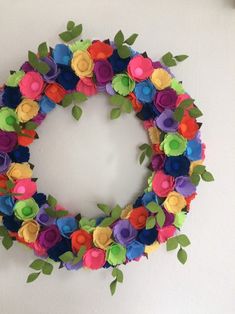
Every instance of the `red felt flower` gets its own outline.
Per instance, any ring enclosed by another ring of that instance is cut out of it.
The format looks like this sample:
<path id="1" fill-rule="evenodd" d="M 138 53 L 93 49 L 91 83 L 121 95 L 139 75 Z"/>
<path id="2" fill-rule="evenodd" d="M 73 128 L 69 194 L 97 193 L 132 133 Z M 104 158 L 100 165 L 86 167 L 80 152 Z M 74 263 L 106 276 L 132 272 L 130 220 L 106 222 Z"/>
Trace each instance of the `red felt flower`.
<path id="1" fill-rule="evenodd" d="M 111 56 L 113 52 L 113 48 L 110 45 L 100 41 L 96 41 L 88 48 L 88 52 L 90 53 L 92 59 L 95 60 L 102 60 L 106 59 Z"/>
<path id="2" fill-rule="evenodd" d="M 66 94 L 66 90 L 60 85 L 56 83 L 51 83 L 50 85 L 49 83 L 45 90 L 45 93 L 47 97 L 51 100 L 56 103 L 60 103 L 63 99 Z"/>
<path id="3" fill-rule="evenodd" d="M 85 246 L 87 250 L 91 248 L 92 246 L 92 235 L 86 231 L 81 229 L 76 231 L 71 234 L 72 248 L 73 252 L 77 253 L 83 245 L 84 246 Z"/>
<path id="4" fill-rule="evenodd" d="M 8 180 L 7 176 L 3 175 L 0 175 L 0 188 L 5 189 L 6 189 L 6 183 Z M 0 196 L 4 194 L 0 192 Z"/>
<path id="5" fill-rule="evenodd" d="M 184 137 L 189 140 L 192 140 L 195 136 L 198 131 L 199 127 L 195 119 L 196 118 L 190 117 L 188 113 L 185 113 L 185 114 L 180 123 L 178 127 L 178 132 Z"/>
<path id="6" fill-rule="evenodd" d="M 141 229 L 145 227 L 147 218 L 148 218 L 148 211 L 143 207 L 137 207 L 139 208 L 134 208 L 131 212 L 129 218 L 131 225 L 136 229 Z"/>
<path id="7" fill-rule="evenodd" d="M 26 135 L 27 136 L 19 135 L 18 138 L 18 144 L 22 146 L 29 146 L 34 140 L 36 133 L 36 132 L 37 131 L 33 130 L 22 129 L 21 132 L 22 133 Z"/>

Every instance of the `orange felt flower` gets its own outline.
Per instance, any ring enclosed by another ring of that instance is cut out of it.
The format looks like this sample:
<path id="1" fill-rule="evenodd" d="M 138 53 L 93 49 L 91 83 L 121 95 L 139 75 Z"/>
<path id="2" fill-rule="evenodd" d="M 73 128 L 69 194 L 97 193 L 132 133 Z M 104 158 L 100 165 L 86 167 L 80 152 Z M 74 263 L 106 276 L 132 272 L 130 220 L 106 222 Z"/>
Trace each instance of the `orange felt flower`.
<path id="1" fill-rule="evenodd" d="M 84 246 L 85 246 L 87 250 L 91 248 L 92 246 L 92 235 L 86 231 L 82 229 L 81 229 L 72 233 L 71 236 L 72 248 L 73 252 L 77 253 L 83 245 Z"/>
<path id="2" fill-rule="evenodd" d="M 60 85 L 56 83 L 51 83 L 50 85 L 49 83 L 45 90 L 45 93 L 47 97 L 51 100 L 56 103 L 60 103 L 63 99 L 66 94 L 66 90 Z"/>
<path id="3" fill-rule="evenodd" d="M 110 45 L 100 41 L 97 41 L 93 43 L 92 44 L 88 49 L 89 54 L 90 53 L 92 59 L 95 60 L 102 60 L 106 59 L 111 56 L 113 52 L 113 48 Z"/>
<path id="4" fill-rule="evenodd" d="M 137 99 L 134 93 L 130 93 L 128 96 L 128 97 L 132 104 L 133 109 L 137 112 L 140 112 L 142 110 L 143 106 L 144 105 L 140 103 Z"/>
<path id="5" fill-rule="evenodd" d="M 33 142 L 35 138 L 36 132 L 35 130 L 31 130 L 23 129 L 22 128 L 21 133 L 28 135 L 26 136 L 19 135 L 18 138 L 18 144 L 22 146 L 28 146 Z M 30 136 L 29 138 L 28 136 Z"/>
<path id="6" fill-rule="evenodd" d="M 131 211 L 129 219 L 132 226 L 136 229 L 141 229 L 145 227 L 147 218 L 148 218 L 148 211 L 143 207 L 137 207 L 139 208 L 135 208 Z"/>
<path id="7" fill-rule="evenodd" d="M 188 113 L 185 113 L 185 114 L 180 123 L 178 127 L 178 132 L 185 138 L 189 140 L 192 140 L 195 136 L 198 131 L 199 127 L 195 119 L 196 118 L 190 117 Z"/>

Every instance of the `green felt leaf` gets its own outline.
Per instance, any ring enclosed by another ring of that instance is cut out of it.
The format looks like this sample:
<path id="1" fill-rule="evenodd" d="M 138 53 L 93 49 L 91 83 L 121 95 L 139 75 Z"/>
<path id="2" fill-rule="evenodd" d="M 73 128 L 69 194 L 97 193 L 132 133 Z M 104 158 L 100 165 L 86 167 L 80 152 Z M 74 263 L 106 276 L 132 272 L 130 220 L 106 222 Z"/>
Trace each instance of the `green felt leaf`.
<path id="1" fill-rule="evenodd" d="M 7 194 L 7 190 L 3 188 L 0 188 L 0 192 L 5 194 L 6 192 Z"/>
<path id="2" fill-rule="evenodd" d="M 110 117 L 113 121 L 113 119 L 117 119 L 119 116 L 120 118 L 121 112 L 120 108 L 115 108 L 111 110 L 110 115 Z"/>
<path id="3" fill-rule="evenodd" d="M 115 267 L 114 269 L 113 267 L 112 275 L 115 279 L 116 278 L 119 283 L 122 283 L 123 281 L 123 272 L 119 269 Z"/>
<path id="4" fill-rule="evenodd" d="M 175 111 L 174 112 L 173 116 L 176 121 L 180 122 L 182 119 L 184 114 L 184 110 L 180 107 L 177 107 Z"/>
<path id="5" fill-rule="evenodd" d="M 165 214 L 163 210 L 161 209 L 158 213 L 156 217 L 157 222 L 160 227 L 162 227 L 164 225 L 166 217 L 165 218 Z"/>
<path id="6" fill-rule="evenodd" d="M 79 103 L 82 102 L 86 101 L 88 98 L 84 93 L 79 92 L 76 92 L 72 93 L 72 98 L 74 101 Z"/>
<path id="7" fill-rule="evenodd" d="M 189 110 L 189 115 L 192 117 L 197 118 L 203 115 L 203 114 L 200 110 L 199 108 L 195 107 Z"/>
<path id="8" fill-rule="evenodd" d="M 152 155 L 152 148 L 149 146 L 147 147 L 145 153 L 146 151 L 146 155 L 149 159 Z"/>
<path id="9" fill-rule="evenodd" d="M 187 260 L 187 253 L 184 249 L 180 248 L 177 254 L 177 257 L 179 261 L 183 264 L 185 264 Z"/>
<path id="10" fill-rule="evenodd" d="M 203 165 L 198 165 L 194 167 L 193 172 L 195 174 L 200 174 L 201 175 L 205 170 L 205 166 Z"/>
<path id="11" fill-rule="evenodd" d="M 117 279 L 113 280 L 110 284 L 110 288 L 111 294 L 113 296 L 116 291 L 117 283 Z"/>
<path id="12" fill-rule="evenodd" d="M 204 181 L 209 182 L 214 181 L 214 177 L 213 177 L 212 173 L 211 173 L 208 171 L 204 171 L 201 176 Z"/>
<path id="13" fill-rule="evenodd" d="M 146 150 L 144 149 L 148 148 L 149 145 L 145 143 L 145 144 L 140 145 L 139 148 L 141 150 Z"/>
<path id="14" fill-rule="evenodd" d="M 75 26 L 74 26 L 72 30 L 71 31 L 72 39 L 74 39 L 81 35 L 83 29 L 82 24 L 80 24 Z"/>
<path id="15" fill-rule="evenodd" d="M 38 63 L 38 59 L 36 54 L 31 51 L 28 51 L 28 60 L 30 64 L 33 68 L 37 68 L 36 67 Z"/>
<path id="16" fill-rule="evenodd" d="M 47 57 L 49 52 L 48 49 L 47 44 L 48 43 L 45 42 L 41 43 L 38 47 L 38 53 L 41 59 L 42 58 Z"/>
<path id="17" fill-rule="evenodd" d="M 200 175 L 198 174 L 193 173 L 190 177 L 191 182 L 196 186 L 199 184 L 200 180 Z"/>
<path id="18" fill-rule="evenodd" d="M 116 46 L 117 47 L 121 46 L 123 44 L 124 40 L 124 36 L 121 30 L 119 30 L 115 36 L 114 38 L 114 42 Z"/>
<path id="19" fill-rule="evenodd" d="M 38 278 L 41 273 L 42 272 L 34 272 L 36 273 L 32 273 L 28 276 L 27 281 L 27 283 L 30 283 L 34 281 Z"/>
<path id="20" fill-rule="evenodd" d="M 14 126 L 14 129 L 19 136 L 20 131 L 21 133 L 21 128 L 19 124 L 15 123 L 14 122 L 13 128 Z"/>
<path id="21" fill-rule="evenodd" d="M 12 247 L 13 243 L 13 241 L 11 237 L 10 237 L 8 233 L 3 237 L 2 242 L 2 244 L 6 250 L 10 249 Z"/>
<path id="22" fill-rule="evenodd" d="M 27 121 L 29 122 L 25 123 L 24 128 L 28 130 L 35 130 L 38 126 L 38 124 L 32 121 Z"/>
<path id="23" fill-rule="evenodd" d="M 72 114 L 74 118 L 78 121 L 80 118 L 82 114 L 82 110 L 79 106 L 75 105 L 74 105 L 72 109 Z"/>
<path id="24" fill-rule="evenodd" d="M 156 224 L 156 220 L 154 216 L 151 216 L 147 218 L 146 225 L 146 229 L 152 229 Z"/>
<path id="25" fill-rule="evenodd" d="M 62 102 L 62 106 L 65 108 L 72 104 L 73 99 L 73 95 L 71 94 L 66 94 L 63 99 Z"/>
<path id="26" fill-rule="evenodd" d="M 166 53 L 164 56 L 163 54 L 162 60 L 165 65 L 169 67 L 174 66 L 177 64 L 175 60 L 174 59 L 173 54 L 170 52 Z"/>
<path id="27" fill-rule="evenodd" d="M 122 210 L 122 208 L 118 205 L 117 205 L 112 209 L 111 216 L 111 217 L 115 219 L 116 220 L 120 217 Z"/>
<path id="28" fill-rule="evenodd" d="M 8 180 L 6 184 L 8 190 L 9 190 L 13 189 L 15 184 L 14 183 L 13 181 L 9 180 Z"/>
<path id="29" fill-rule="evenodd" d="M 35 270 L 41 270 L 43 266 L 45 263 L 45 261 L 41 259 L 37 259 L 35 260 L 31 263 L 29 267 Z"/>
<path id="30" fill-rule="evenodd" d="M 178 62 L 181 62 L 188 58 L 188 55 L 178 55 L 174 57 Z"/>
<path id="31" fill-rule="evenodd" d="M 167 251 L 175 250 L 178 246 L 178 242 L 176 238 L 177 237 L 171 237 L 173 238 L 168 238 L 166 245 Z"/>
<path id="32" fill-rule="evenodd" d="M 89 219 L 85 217 L 84 217 L 80 219 L 79 222 L 79 226 L 82 227 L 86 225 L 89 225 Z"/>
<path id="33" fill-rule="evenodd" d="M 179 244 L 183 247 L 185 247 L 189 245 L 190 245 L 190 241 L 188 237 L 184 234 L 180 234 L 182 235 L 177 236 L 177 240 Z"/>
<path id="34" fill-rule="evenodd" d="M 0 226 L 0 236 L 3 237 L 7 235 L 8 233 L 7 229 L 3 226 Z"/>
<path id="35" fill-rule="evenodd" d="M 192 105 L 193 104 L 195 100 L 191 98 L 187 98 L 189 99 L 185 99 L 179 104 L 178 108 L 181 107 L 179 108 L 185 109 Z"/>
<path id="36" fill-rule="evenodd" d="M 68 21 L 67 26 L 67 30 L 70 31 L 72 30 L 75 25 L 75 22 L 73 21 Z"/>
<path id="37" fill-rule="evenodd" d="M 125 99 L 125 100 L 122 106 L 123 111 L 127 113 L 130 113 L 133 109 L 131 101 L 129 99 Z"/>
<path id="38" fill-rule="evenodd" d="M 86 251 L 86 246 L 81 246 L 79 251 L 78 251 L 77 255 L 74 259 L 72 263 L 74 265 L 80 262 L 82 258 Z"/>
<path id="39" fill-rule="evenodd" d="M 146 155 L 145 151 L 143 152 L 142 152 L 139 158 L 139 163 L 142 164 L 144 160 Z"/>
<path id="40" fill-rule="evenodd" d="M 50 68 L 48 64 L 42 61 L 39 61 L 36 67 L 36 68 L 40 73 L 45 75 L 46 74 L 50 71 Z"/>
<path id="41" fill-rule="evenodd" d="M 47 262 L 45 262 L 44 267 L 43 265 L 42 271 L 44 275 L 51 275 L 51 274 L 53 270 L 53 265 Z"/>
<path id="42" fill-rule="evenodd" d="M 63 41 L 67 43 L 68 42 L 72 40 L 73 39 L 72 35 L 70 31 L 65 31 L 61 33 L 60 32 L 59 36 Z"/>
<path id="43" fill-rule="evenodd" d="M 123 59 L 125 59 L 129 57 L 131 55 L 131 51 L 129 47 L 124 45 L 122 46 L 120 46 L 117 51 L 118 51 L 119 56 Z"/>
<path id="44" fill-rule="evenodd" d="M 45 207 L 45 211 L 48 215 L 49 216 L 55 218 L 60 218 L 68 215 L 68 211 L 64 210 L 59 210 L 57 211 L 50 207 L 46 208 Z"/>
<path id="45" fill-rule="evenodd" d="M 156 213 L 162 210 L 160 206 L 155 202 L 151 201 L 153 202 L 149 202 L 146 206 L 146 207 L 150 212 L 155 213 Z"/>
<path id="46" fill-rule="evenodd" d="M 59 259 L 65 263 L 72 261 L 74 258 L 74 254 L 70 251 L 68 251 L 63 254 L 59 256 Z"/>
<path id="47" fill-rule="evenodd" d="M 49 194 L 48 196 L 47 203 L 50 205 L 48 206 L 55 207 L 57 205 L 57 201 L 53 196 Z"/>
<path id="48" fill-rule="evenodd" d="M 139 35 L 135 33 L 133 34 L 125 40 L 125 43 L 129 45 L 133 45 L 138 36 Z"/>
<path id="49" fill-rule="evenodd" d="M 101 210 L 107 215 L 109 215 L 111 211 L 108 205 L 104 204 L 97 204 L 97 207 Z"/>
<path id="50" fill-rule="evenodd" d="M 110 102 L 110 104 L 120 106 L 122 106 L 125 101 L 125 97 L 117 94 L 115 95 L 114 95 L 110 97 L 109 96 Z"/>
<path id="51" fill-rule="evenodd" d="M 98 225 L 101 227 L 105 227 L 110 226 L 113 222 L 114 224 L 114 222 L 116 219 L 112 217 L 106 217 L 108 218 L 104 218 L 103 221 Z"/>

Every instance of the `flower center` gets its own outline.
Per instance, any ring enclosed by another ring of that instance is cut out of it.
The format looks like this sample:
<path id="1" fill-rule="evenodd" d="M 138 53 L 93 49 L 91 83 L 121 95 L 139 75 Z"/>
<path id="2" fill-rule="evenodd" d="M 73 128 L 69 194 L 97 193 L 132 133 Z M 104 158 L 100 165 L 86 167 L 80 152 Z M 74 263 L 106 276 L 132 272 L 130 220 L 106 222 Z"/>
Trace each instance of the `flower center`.
<path id="1" fill-rule="evenodd" d="M 48 242 L 49 242 L 53 241 L 56 236 L 56 232 L 52 230 L 51 230 L 47 232 L 46 231 L 45 238 Z"/>
<path id="2" fill-rule="evenodd" d="M 81 244 L 85 243 L 85 237 L 83 235 L 79 235 L 77 238 L 77 242 Z"/>
<path id="3" fill-rule="evenodd" d="M 5 121 L 6 121 L 7 124 L 11 126 L 15 124 L 16 120 L 15 117 L 11 116 L 8 116 Z"/>
<path id="4" fill-rule="evenodd" d="M 22 211 L 22 212 L 24 216 L 28 216 L 32 214 L 33 211 L 31 207 L 29 206 L 27 206 L 23 208 Z"/>
<path id="5" fill-rule="evenodd" d="M 138 220 L 139 223 L 143 223 L 145 220 L 146 219 L 144 215 L 140 215 L 142 216 L 139 216 L 137 220 Z"/>
<path id="6" fill-rule="evenodd" d="M 36 225 L 32 224 L 29 224 L 28 229 L 30 233 L 35 233 L 37 229 Z"/>
<path id="7" fill-rule="evenodd" d="M 112 248 L 112 252 L 114 255 L 118 255 L 120 251 L 120 248 L 117 246 L 116 246 Z"/>
<path id="8" fill-rule="evenodd" d="M 42 222 L 46 223 L 49 219 L 48 215 L 46 214 L 41 214 L 39 218 Z"/>
<path id="9" fill-rule="evenodd" d="M 30 111 L 31 107 L 29 104 L 25 104 L 22 106 L 22 110 L 24 113 L 28 113 Z"/>
<path id="10" fill-rule="evenodd" d="M 137 76 L 141 76 L 143 73 L 143 69 L 139 67 L 137 67 L 134 71 L 135 75 Z"/>
<path id="11" fill-rule="evenodd" d="M 17 190 L 17 194 L 18 193 L 24 194 L 26 190 L 24 186 L 19 186 Z"/>
<path id="12" fill-rule="evenodd" d="M 126 77 L 122 77 L 122 79 L 121 80 L 123 85 L 127 87 L 129 84 L 129 79 Z"/>
<path id="13" fill-rule="evenodd" d="M 99 254 L 99 252 L 95 250 L 94 249 L 91 253 L 91 256 L 94 258 L 98 258 Z"/>
<path id="14" fill-rule="evenodd" d="M 192 148 L 191 147 L 187 147 L 187 154 L 190 155 L 192 154 Z"/>
<path id="15" fill-rule="evenodd" d="M 150 94 L 150 88 L 147 86 L 145 86 L 142 91 L 143 91 L 143 94 L 146 95 Z"/>
<path id="16" fill-rule="evenodd" d="M 172 196 L 171 198 L 170 196 L 169 203 L 169 204 L 173 206 L 177 205 L 178 201 L 178 198 L 176 196 Z"/>
<path id="17" fill-rule="evenodd" d="M 130 233 L 129 229 L 125 228 L 121 230 L 121 233 L 122 237 L 127 238 L 129 237 Z"/>
<path id="18" fill-rule="evenodd" d="M 71 231 L 69 226 L 68 225 L 64 225 L 62 228 L 63 232 L 65 233 L 69 233 Z"/>
<path id="19" fill-rule="evenodd" d="M 33 91 L 37 91 L 39 88 L 39 83 L 38 82 L 34 82 L 31 84 L 31 88 Z"/>
<path id="20" fill-rule="evenodd" d="M 174 150 L 177 150 L 178 149 L 180 145 L 178 141 L 176 140 L 172 140 L 170 143 L 170 148 Z"/>
<path id="21" fill-rule="evenodd" d="M 168 118 L 164 120 L 164 125 L 167 127 L 171 127 L 173 124 L 173 119 L 172 118 Z"/>
<path id="22" fill-rule="evenodd" d="M 162 188 L 165 189 L 169 188 L 169 184 L 170 185 L 168 181 L 163 181 L 162 184 Z"/>
<path id="23" fill-rule="evenodd" d="M 83 60 L 78 63 L 78 67 L 80 71 L 85 71 L 86 70 L 88 66 L 86 61 L 84 60 Z"/>
<path id="24" fill-rule="evenodd" d="M 184 123 L 183 122 L 180 126 L 182 131 L 185 132 L 187 129 L 187 125 Z"/>
<path id="25" fill-rule="evenodd" d="M 108 239 L 107 235 L 103 233 L 104 234 L 100 234 L 100 239 L 101 243 L 105 243 Z"/>

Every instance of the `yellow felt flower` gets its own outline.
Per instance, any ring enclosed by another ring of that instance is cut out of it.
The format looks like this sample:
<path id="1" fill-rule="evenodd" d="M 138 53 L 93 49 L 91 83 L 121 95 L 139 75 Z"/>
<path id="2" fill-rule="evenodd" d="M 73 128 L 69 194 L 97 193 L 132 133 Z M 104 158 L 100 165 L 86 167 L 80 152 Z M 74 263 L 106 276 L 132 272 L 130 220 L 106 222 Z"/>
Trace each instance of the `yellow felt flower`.
<path id="1" fill-rule="evenodd" d="M 112 243 L 111 234 L 112 236 L 112 231 L 110 227 L 96 227 L 93 233 L 93 241 L 95 246 L 104 250 L 106 250 L 108 246 Z"/>
<path id="2" fill-rule="evenodd" d="M 32 170 L 30 167 L 29 163 L 12 163 L 6 174 L 7 174 L 8 178 L 12 180 L 25 179 L 31 178 L 32 176 Z"/>
<path id="3" fill-rule="evenodd" d="M 192 175 L 193 171 L 196 166 L 204 164 L 203 163 L 203 161 L 202 160 L 198 160 L 196 161 L 192 161 L 190 165 L 190 170 L 189 171 L 190 177 Z"/>
<path id="4" fill-rule="evenodd" d="M 26 220 L 28 221 L 24 221 L 21 227 L 18 232 L 18 235 L 22 238 L 23 238 L 25 242 L 30 243 L 32 243 L 36 241 L 40 228 L 40 226 L 37 221 L 33 220 Z"/>
<path id="5" fill-rule="evenodd" d="M 170 192 L 164 202 L 164 206 L 168 212 L 175 214 L 181 212 L 181 211 L 186 205 L 186 201 L 185 199 L 180 193 L 176 192 L 172 191 L 174 192 Z"/>
<path id="6" fill-rule="evenodd" d="M 146 245 L 145 248 L 145 252 L 146 254 L 150 254 L 159 248 L 160 245 L 158 241 L 155 241 L 154 243 L 150 245 Z"/>
<path id="7" fill-rule="evenodd" d="M 71 60 L 71 66 L 74 71 L 75 71 L 76 75 L 82 78 L 85 77 L 92 77 L 93 73 L 94 63 L 90 55 L 87 51 L 78 51 L 73 54 L 72 62 Z"/>
<path id="8" fill-rule="evenodd" d="M 150 78 L 154 86 L 155 86 L 157 90 L 161 90 L 166 88 L 170 86 L 171 84 L 172 78 L 170 74 L 165 70 L 161 68 L 159 68 L 154 70 Z"/>
<path id="9" fill-rule="evenodd" d="M 30 99 L 24 99 L 16 108 L 16 113 L 20 122 L 26 122 L 30 120 L 37 115 L 40 108 L 37 102 Z"/>
<path id="10" fill-rule="evenodd" d="M 123 219 L 128 219 L 133 208 L 134 207 L 130 204 L 128 205 L 122 210 L 120 218 Z"/>

